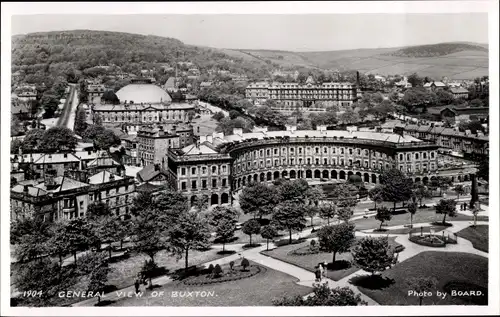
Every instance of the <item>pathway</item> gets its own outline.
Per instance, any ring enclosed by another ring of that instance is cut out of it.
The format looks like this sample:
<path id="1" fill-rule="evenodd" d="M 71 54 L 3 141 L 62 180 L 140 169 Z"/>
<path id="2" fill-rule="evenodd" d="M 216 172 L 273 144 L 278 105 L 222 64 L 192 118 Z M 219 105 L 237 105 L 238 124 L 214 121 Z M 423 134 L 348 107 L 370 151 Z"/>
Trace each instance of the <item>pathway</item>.
<path id="1" fill-rule="evenodd" d="M 242 249 L 243 244 L 226 245 L 226 250 L 233 250 L 237 253 L 213 261 L 201 264 L 205 266 L 220 264 L 221 265 L 227 264 L 232 261 L 239 262 L 244 257 L 262 265 L 290 275 L 298 279 L 297 284 L 312 287 L 315 282 L 315 278 L 313 273 L 297 266 L 263 255 L 259 252 L 266 250 L 265 244 L 259 247 L 246 250 Z M 389 237 L 396 237 L 396 242 L 406 247 L 398 256 L 398 262 L 404 261 L 424 251 L 457 252 L 465 252 L 479 255 L 484 257 L 488 257 L 488 253 L 475 249 L 470 241 L 457 237 L 457 244 L 451 244 L 444 248 L 435 248 L 418 245 L 409 241 L 406 234 L 388 234 Z M 348 287 L 360 294 L 362 299 L 370 305 L 379 305 L 374 300 L 359 291 L 357 287 L 349 282 L 353 277 L 371 274 L 363 270 L 358 271 L 338 281 L 334 281 L 330 279 L 323 280 L 333 287 Z M 471 225 L 471 221 L 449 221 L 454 225 L 446 230 L 455 233 Z M 107 300 L 115 301 L 123 298 L 118 296 L 118 291 L 125 292 L 135 292 L 134 286 L 131 286 L 105 295 Z M 153 279 L 153 284 L 161 286 L 173 281 L 169 276 L 162 276 L 157 278 Z M 93 298 L 73 304 L 72 306 L 93 306 L 96 301 L 94 297 Z M 292 235 L 293 239 L 310 235 L 312 230 L 310 228 Z M 360 232 L 356 232 L 356 236 L 371 236 L 371 233 Z M 393 226 L 386 229 L 396 229 L 401 228 L 404 226 Z M 275 243 L 270 243 L 270 249 L 276 248 Z M 478 221 L 478 225 L 489 223 L 485 221 Z M 214 245 L 213 248 L 222 248 L 222 245 Z M 352 220 L 362 218 L 362 216 L 353 217 Z M 381 236 L 381 234 L 376 234 L 376 236 Z"/>

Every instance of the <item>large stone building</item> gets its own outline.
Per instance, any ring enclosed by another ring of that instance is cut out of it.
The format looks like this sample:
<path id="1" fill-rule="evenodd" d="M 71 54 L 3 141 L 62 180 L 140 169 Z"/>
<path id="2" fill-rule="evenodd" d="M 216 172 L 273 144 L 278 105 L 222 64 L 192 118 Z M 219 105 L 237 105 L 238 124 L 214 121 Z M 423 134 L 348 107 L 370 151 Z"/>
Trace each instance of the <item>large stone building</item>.
<path id="1" fill-rule="evenodd" d="M 194 138 L 192 125 L 187 124 L 162 124 L 154 126 L 152 125 L 142 126 L 137 133 L 139 165 L 146 166 L 152 164 L 158 164 L 165 165 L 165 159 L 169 148 L 182 148 L 192 143 Z"/>
<path id="2" fill-rule="evenodd" d="M 295 126 L 289 126 L 286 131 L 268 131 L 264 128 L 261 132 L 243 133 L 241 129 L 235 129 L 233 135 L 225 136 L 221 133 L 215 133 L 211 136 L 200 137 L 200 143 L 178 150 L 168 150 L 168 164 L 171 186 L 187 195 L 192 203 L 200 195 L 210 195 L 210 204 L 229 203 L 232 191 L 240 189 L 250 182 L 271 181 L 281 178 L 314 180 L 329 179 L 344 181 L 351 175 L 355 174 L 360 176 L 364 182 L 376 184 L 380 182 L 380 174 L 384 169 L 397 168 L 405 172 L 416 181 L 427 182 L 438 169 L 437 145 L 431 142 L 425 142 L 409 135 L 368 131 L 357 131 L 353 127 L 350 131 L 328 130 L 320 125 L 316 131 L 297 131 Z"/>
<path id="3" fill-rule="evenodd" d="M 99 116 L 105 126 L 114 127 L 126 124 L 129 131 L 136 132 L 141 124 L 147 124 L 169 122 L 175 121 L 188 122 L 188 112 L 195 109 L 194 105 L 187 103 L 172 103 L 172 99 L 166 91 L 144 79 L 139 79 L 119 90 L 116 94 L 121 103 L 116 105 L 109 104 L 95 105 L 91 108 L 94 116 Z"/>
<path id="4" fill-rule="evenodd" d="M 246 98 L 253 99 L 262 102 L 269 99 L 277 102 L 278 106 L 277 110 L 294 110 L 298 108 L 303 110 L 316 111 L 324 111 L 328 105 L 336 105 L 346 107 L 352 104 L 357 98 L 357 85 L 350 83 L 327 83 L 317 84 L 309 77 L 305 84 L 291 83 L 276 83 L 268 84 L 263 82 L 251 84 L 246 88 Z"/>

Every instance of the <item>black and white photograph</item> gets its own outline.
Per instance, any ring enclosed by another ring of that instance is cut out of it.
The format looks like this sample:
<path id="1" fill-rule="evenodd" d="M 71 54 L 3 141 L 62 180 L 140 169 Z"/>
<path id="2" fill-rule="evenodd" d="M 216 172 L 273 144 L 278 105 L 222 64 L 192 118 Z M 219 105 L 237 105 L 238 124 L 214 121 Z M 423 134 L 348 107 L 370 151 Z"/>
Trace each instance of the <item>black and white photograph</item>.
<path id="1" fill-rule="evenodd" d="M 2 33 L 2 222 L 2 315 L 201 315 L 209 313 L 236 316 L 246 315 L 321 314 L 370 315 L 498 314 L 498 218 L 498 9 L 493 1 L 326 2 L 241 3 L 64 3 L 58 4 L 2 3 Z"/>

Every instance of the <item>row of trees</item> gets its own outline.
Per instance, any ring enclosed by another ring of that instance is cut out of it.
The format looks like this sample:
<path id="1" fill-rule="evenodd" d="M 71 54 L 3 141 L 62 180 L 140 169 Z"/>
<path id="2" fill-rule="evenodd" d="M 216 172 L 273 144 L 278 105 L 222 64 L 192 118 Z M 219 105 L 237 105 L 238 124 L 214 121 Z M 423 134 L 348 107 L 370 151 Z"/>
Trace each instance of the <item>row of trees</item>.
<path id="1" fill-rule="evenodd" d="M 72 130 L 64 127 L 54 127 L 47 130 L 37 129 L 30 129 L 22 140 L 18 139 L 11 141 L 11 153 L 18 153 L 22 150 L 22 153 L 33 153 L 37 152 L 50 153 L 54 153 L 62 151 L 73 151 L 76 147 L 78 141 Z"/>

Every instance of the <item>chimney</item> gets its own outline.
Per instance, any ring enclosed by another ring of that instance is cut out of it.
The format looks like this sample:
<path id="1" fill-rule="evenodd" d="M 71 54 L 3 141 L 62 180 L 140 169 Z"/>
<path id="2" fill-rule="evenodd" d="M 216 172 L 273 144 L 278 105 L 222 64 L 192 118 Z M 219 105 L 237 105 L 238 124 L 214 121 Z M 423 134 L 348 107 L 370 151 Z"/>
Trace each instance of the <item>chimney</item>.
<path id="1" fill-rule="evenodd" d="M 112 174 L 110 173 L 109 177 L 109 181 L 114 181 L 115 179 L 114 174 Z"/>
<path id="2" fill-rule="evenodd" d="M 286 131 L 291 131 L 289 132 L 294 133 L 296 131 L 297 127 L 296 125 L 286 125 Z"/>
<path id="3" fill-rule="evenodd" d="M 28 185 L 24 185 L 23 188 L 23 192 L 24 194 L 28 194 Z"/>
<path id="4" fill-rule="evenodd" d="M 155 171 L 159 171 L 159 164 L 154 164 L 154 169 Z"/>
<path id="5" fill-rule="evenodd" d="M 92 151 L 90 150 L 87 151 L 89 156 L 90 154 L 91 156 Z"/>
<path id="6" fill-rule="evenodd" d="M 233 130 L 233 134 L 236 135 L 240 136 L 241 138 L 243 135 L 243 129 L 241 128 L 234 128 Z"/>
<path id="7" fill-rule="evenodd" d="M 64 158 L 67 158 L 68 157 L 67 153 L 64 153 Z"/>
<path id="8" fill-rule="evenodd" d="M 326 132 L 326 126 L 324 125 L 317 125 L 316 130 L 321 132 L 321 134 L 325 134 Z"/>

